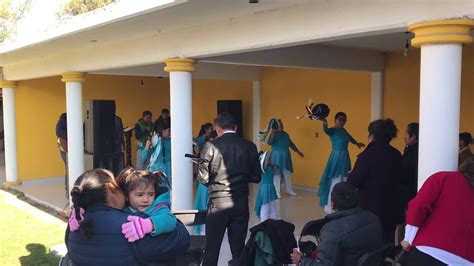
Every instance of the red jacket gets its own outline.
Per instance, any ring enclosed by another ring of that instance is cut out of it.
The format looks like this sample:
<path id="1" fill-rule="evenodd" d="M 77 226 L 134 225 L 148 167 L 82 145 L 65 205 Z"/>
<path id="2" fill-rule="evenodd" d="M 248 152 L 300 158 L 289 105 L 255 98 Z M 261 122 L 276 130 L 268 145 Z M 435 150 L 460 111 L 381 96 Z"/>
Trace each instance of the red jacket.
<path id="1" fill-rule="evenodd" d="M 474 189 L 468 182 L 461 172 L 439 172 L 428 178 L 414 199 L 409 203 L 407 215 L 407 224 L 420 227 L 412 246 L 428 246 L 438 248 L 447 251 L 470 261 L 474 261 Z"/>

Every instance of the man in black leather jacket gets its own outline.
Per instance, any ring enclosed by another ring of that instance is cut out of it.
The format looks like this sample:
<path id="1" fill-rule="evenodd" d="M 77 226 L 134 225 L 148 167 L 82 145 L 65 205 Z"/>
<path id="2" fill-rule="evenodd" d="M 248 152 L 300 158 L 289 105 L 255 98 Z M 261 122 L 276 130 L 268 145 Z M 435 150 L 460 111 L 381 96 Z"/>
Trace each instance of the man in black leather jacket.
<path id="1" fill-rule="evenodd" d="M 357 208 L 357 193 L 353 187 L 347 182 L 342 182 L 335 185 L 331 194 L 333 208 L 336 212 L 326 216 L 327 223 L 322 228 L 320 232 L 320 241 L 315 259 L 302 256 L 302 253 L 295 249 L 291 255 L 293 263 L 304 266 L 333 266 L 355 266 L 362 255 L 383 246 L 382 233 L 382 228 L 379 220 L 377 216 L 369 212 Z"/>
<path id="2" fill-rule="evenodd" d="M 258 152 L 255 144 L 242 138 L 236 134 L 236 127 L 234 118 L 228 113 L 220 113 L 214 121 L 218 137 L 211 142 L 207 142 L 201 153 L 203 163 L 199 165 L 198 180 L 208 187 L 209 203 L 206 221 L 206 245 L 203 266 L 217 266 L 221 243 L 226 229 L 228 230 L 228 238 L 233 259 L 228 264 L 237 266 L 244 248 L 248 226 L 249 214 L 248 200 L 249 192 L 248 182 L 259 183 L 261 179 L 261 171 L 258 158 Z"/>

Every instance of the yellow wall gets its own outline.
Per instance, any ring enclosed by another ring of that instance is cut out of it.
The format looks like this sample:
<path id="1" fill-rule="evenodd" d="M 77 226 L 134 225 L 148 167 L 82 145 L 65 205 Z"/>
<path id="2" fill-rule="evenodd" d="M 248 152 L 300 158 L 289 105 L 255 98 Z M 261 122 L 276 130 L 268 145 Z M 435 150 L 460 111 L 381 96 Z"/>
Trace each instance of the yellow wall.
<path id="1" fill-rule="evenodd" d="M 212 123 L 217 113 L 217 100 L 242 100 L 243 117 L 244 137 L 250 140 L 253 138 L 253 127 L 252 98 L 253 98 L 252 85 L 252 81 L 231 81 L 209 80 L 193 80 L 193 136 L 197 136 L 201 125 L 208 122 Z"/>
<path id="2" fill-rule="evenodd" d="M 282 68 L 264 68 L 262 72 L 262 84 L 261 129 L 263 129 L 271 118 L 282 118 L 286 130 L 294 142 L 305 155 L 303 159 L 293 152 L 292 157 L 294 165 L 294 183 L 301 186 L 317 187 L 331 150 L 331 144 L 329 138 L 322 130 L 322 122 L 306 119 L 297 121 L 296 116 L 305 114 L 305 106 L 311 97 L 315 103 L 325 103 L 329 105 L 331 112 L 328 118 L 331 127 L 334 123 L 334 115 L 340 111 L 346 112 L 348 119 L 346 128 L 357 141 L 367 143 L 367 127 L 370 117 L 371 74 L 366 72 L 355 72 L 324 70 L 317 70 Z M 360 151 L 354 145 L 349 146 L 352 163 Z"/>
<path id="3" fill-rule="evenodd" d="M 369 72 L 357 72 L 264 67 L 262 71 L 261 88 L 261 130 L 265 127 L 269 119 L 275 117 L 282 118 L 285 124 L 285 128 L 295 143 L 307 155 L 302 159 L 293 153 L 294 167 L 294 184 L 313 187 L 317 186 L 331 149 L 329 138 L 322 131 L 321 121 L 296 120 L 296 116 L 305 113 L 304 107 L 310 97 L 317 103 L 322 102 L 330 105 L 331 113 L 328 119 L 332 127 L 334 114 L 341 110 L 348 114 L 347 130 L 359 141 L 367 143 L 367 128 L 370 118 L 370 105 L 371 77 Z M 59 176 L 63 175 L 64 170 L 55 142 L 55 125 L 60 113 L 65 112 L 65 88 L 59 77 L 20 81 L 16 91 L 18 156 L 20 180 Z M 151 110 L 156 118 L 162 108 L 169 107 L 169 80 L 165 78 L 88 75 L 84 84 L 84 99 L 115 99 L 117 104 L 117 114 L 122 117 L 125 126 L 133 126 L 144 110 Z M 419 86 L 419 50 L 414 50 L 405 58 L 401 52 L 389 53 L 385 55 L 384 88 L 384 116 L 394 119 L 400 131 L 399 136 L 393 143 L 398 149 L 403 150 L 403 137 L 405 126 L 409 123 L 418 120 Z M 193 135 L 198 134 L 200 124 L 212 121 L 217 112 L 216 99 L 243 99 L 244 134 L 247 139 L 252 139 L 252 82 L 243 81 L 193 80 Z M 474 107 L 472 103 L 474 93 L 474 45 L 468 45 L 463 48 L 461 122 L 461 131 L 474 132 Z M 350 144 L 351 159 L 353 164 L 360 150 Z"/>
<path id="4" fill-rule="evenodd" d="M 399 129 L 399 137 L 392 143 L 396 148 L 403 150 L 404 146 L 403 139 L 406 125 L 411 122 L 419 122 L 419 104 L 420 62 L 420 50 L 417 49 L 410 52 L 408 57 L 404 57 L 402 52 L 387 53 L 385 57 L 384 86 L 384 116 L 394 119 Z M 474 133 L 474 107 L 473 103 L 474 97 L 474 45 L 465 45 L 463 48 L 463 55 L 461 91 L 461 119 L 460 128 L 461 132 L 466 131 Z"/>
<path id="5" fill-rule="evenodd" d="M 60 114 L 65 111 L 65 87 L 58 77 L 21 81 L 16 92 L 16 109 L 19 175 L 21 180 L 60 176 L 64 174 L 64 168 L 56 146 L 55 133 L 55 125 Z M 158 118 L 161 109 L 169 106 L 169 79 L 165 78 L 118 76 L 96 75 L 87 75 L 83 88 L 83 99 L 115 99 L 117 108 L 117 113 L 122 119 L 125 127 L 134 125 L 144 110 L 152 110 L 154 119 Z M 193 119 L 194 133 L 198 134 L 199 126 L 205 122 L 212 122 L 217 112 L 216 99 L 239 99 L 243 100 L 245 136 L 252 136 L 252 86 L 251 82 L 204 80 L 193 80 Z M 135 141 L 132 141 L 132 161 L 135 162 Z"/>

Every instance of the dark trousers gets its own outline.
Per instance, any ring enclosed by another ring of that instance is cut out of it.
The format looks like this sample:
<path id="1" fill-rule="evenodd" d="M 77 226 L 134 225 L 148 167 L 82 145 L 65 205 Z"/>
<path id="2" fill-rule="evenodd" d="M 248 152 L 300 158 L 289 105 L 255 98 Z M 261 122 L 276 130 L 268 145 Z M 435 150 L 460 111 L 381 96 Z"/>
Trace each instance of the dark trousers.
<path id="1" fill-rule="evenodd" d="M 239 261 L 244 249 L 248 226 L 249 214 L 248 199 L 234 202 L 221 202 L 217 203 L 209 202 L 208 213 L 206 217 L 206 243 L 203 266 L 217 266 L 221 245 L 226 228 L 228 232 L 228 239 L 232 255 L 232 259 L 231 264 L 235 265 L 239 265 Z"/>
<path id="2" fill-rule="evenodd" d="M 60 150 L 60 154 L 65 166 L 65 188 L 66 198 L 69 199 L 69 191 L 68 168 L 68 164 L 67 153 Z"/>
<path id="3" fill-rule="evenodd" d="M 427 254 L 424 253 L 415 248 L 413 248 L 410 252 L 410 253 L 405 262 L 405 263 L 402 264 L 408 266 L 414 265 L 412 266 L 443 266 L 447 265 L 436 259 Z"/>

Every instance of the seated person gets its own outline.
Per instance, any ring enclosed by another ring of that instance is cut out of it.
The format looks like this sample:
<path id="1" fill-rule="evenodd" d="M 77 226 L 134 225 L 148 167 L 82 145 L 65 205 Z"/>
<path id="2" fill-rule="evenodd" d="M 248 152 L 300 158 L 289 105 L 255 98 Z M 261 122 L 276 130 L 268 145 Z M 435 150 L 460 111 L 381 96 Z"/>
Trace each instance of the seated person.
<path id="1" fill-rule="evenodd" d="M 474 154 L 463 163 L 459 172 L 439 172 L 432 175 L 425 181 L 415 198 L 409 204 L 407 214 L 405 239 L 401 243 L 404 249 L 410 251 L 404 265 L 428 266 L 447 265 L 474 265 L 474 232 L 473 228 L 474 220 Z"/>
<path id="2" fill-rule="evenodd" d="M 295 264 L 312 266 L 319 265 L 356 265 L 360 257 L 364 254 L 380 247 L 383 245 L 382 236 L 382 228 L 379 219 L 374 214 L 357 208 L 357 192 L 348 182 L 342 182 L 335 185 L 331 194 L 331 201 L 332 207 L 336 212 L 326 216 L 327 223 L 322 228 L 320 234 L 320 242 L 316 254 L 316 258 L 312 259 L 304 256 L 298 249 L 294 249 L 291 255 L 292 261 Z"/>
<path id="3" fill-rule="evenodd" d="M 136 170 L 131 167 L 127 167 L 117 176 L 116 181 L 119 186 L 125 195 L 126 205 L 124 211 L 128 213 L 145 213 L 150 218 L 142 218 L 138 216 L 129 216 L 127 220 L 130 221 L 122 225 L 122 232 L 129 242 L 133 242 L 144 237 L 147 234 L 154 236 L 164 233 L 172 232 L 176 227 L 176 217 L 171 213 L 170 204 L 171 206 L 169 188 L 160 185 L 160 179 L 168 178 L 160 172 L 152 172 L 144 170 Z"/>
<path id="4" fill-rule="evenodd" d="M 173 259 L 186 251 L 189 245 L 190 236 L 183 224 L 178 221 L 175 230 L 152 237 L 147 235 L 139 241 L 129 243 L 122 233 L 122 224 L 127 223 L 128 213 L 123 212 L 125 205 L 125 196 L 115 181 L 112 173 L 103 169 L 95 169 L 84 173 L 77 179 L 71 191 L 71 196 L 73 207 L 65 239 L 70 259 L 74 265 L 141 265 Z"/>

